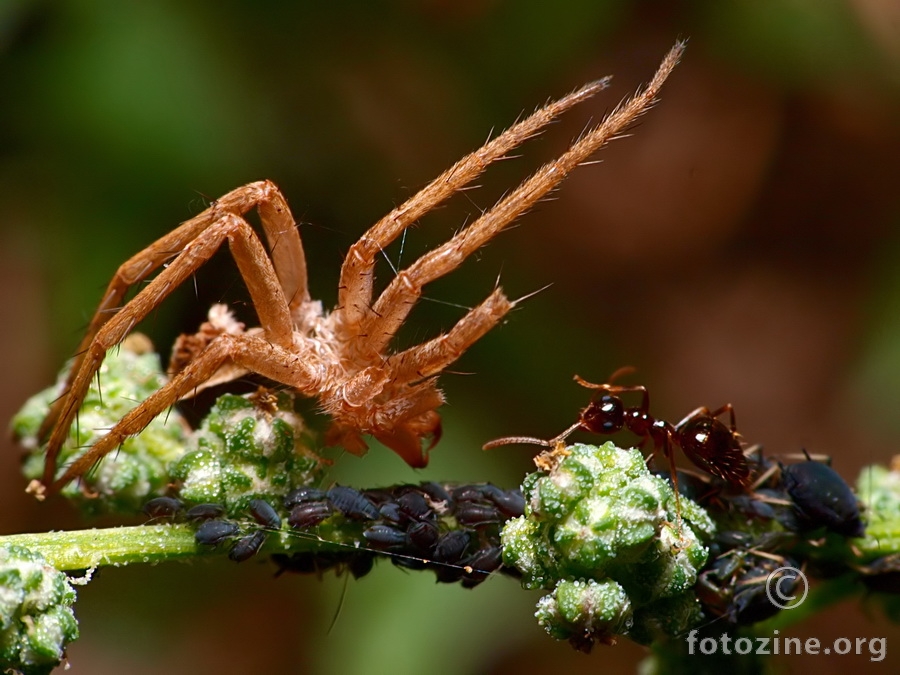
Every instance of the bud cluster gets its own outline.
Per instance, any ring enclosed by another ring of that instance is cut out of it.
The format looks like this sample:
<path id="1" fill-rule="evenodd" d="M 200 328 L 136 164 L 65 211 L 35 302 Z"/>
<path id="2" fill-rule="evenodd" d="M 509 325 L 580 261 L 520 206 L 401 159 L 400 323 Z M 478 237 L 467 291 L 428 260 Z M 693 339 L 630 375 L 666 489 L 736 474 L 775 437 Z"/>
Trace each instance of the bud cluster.
<path id="1" fill-rule="evenodd" d="M 520 570 L 526 588 L 540 588 L 552 591 L 539 601 L 536 615 L 540 623 L 553 637 L 570 640 L 576 647 L 588 651 L 595 642 L 611 643 L 620 634 L 645 644 L 659 636 L 677 634 L 697 621 L 702 611 L 692 589 L 709 553 L 703 542 L 711 537 L 715 528 L 707 513 L 688 498 L 677 499 L 667 480 L 650 473 L 639 450 L 622 450 L 609 443 L 601 446 L 573 445 L 566 450 L 567 455 L 550 470 L 528 475 L 523 486 L 526 505 L 524 516 L 510 520 L 502 532 L 503 562 Z"/>
<path id="2" fill-rule="evenodd" d="M 64 658 L 66 645 L 78 637 L 78 626 L 72 610 L 76 595 L 66 575 L 47 564 L 42 556 L 20 546 L 8 545 L 0 548 L 0 661 L 5 671 L 12 669 L 25 675 L 38 675 L 51 672 Z"/>

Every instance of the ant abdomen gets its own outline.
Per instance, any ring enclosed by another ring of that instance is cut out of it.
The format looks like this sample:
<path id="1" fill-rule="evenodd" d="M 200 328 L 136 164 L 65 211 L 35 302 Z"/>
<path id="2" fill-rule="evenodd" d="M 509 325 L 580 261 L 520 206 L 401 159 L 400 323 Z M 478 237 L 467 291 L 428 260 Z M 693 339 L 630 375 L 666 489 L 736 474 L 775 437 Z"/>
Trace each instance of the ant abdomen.
<path id="1" fill-rule="evenodd" d="M 710 414 L 699 414 L 679 425 L 677 441 L 685 455 L 698 467 L 710 474 L 716 476 L 737 487 L 745 487 L 750 481 L 750 469 L 740 443 L 738 434 Z"/>

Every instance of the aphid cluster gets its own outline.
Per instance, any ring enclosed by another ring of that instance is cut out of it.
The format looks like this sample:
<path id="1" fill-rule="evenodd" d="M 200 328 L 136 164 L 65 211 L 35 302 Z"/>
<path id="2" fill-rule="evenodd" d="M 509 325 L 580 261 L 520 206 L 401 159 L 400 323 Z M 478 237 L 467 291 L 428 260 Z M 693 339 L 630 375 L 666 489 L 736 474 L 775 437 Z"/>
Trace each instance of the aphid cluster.
<path id="1" fill-rule="evenodd" d="M 330 569 L 347 570 L 358 578 L 370 572 L 376 557 L 388 557 L 394 565 L 410 569 L 430 569 L 435 571 L 438 581 L 449 583 L 460 581 L 467 589 L 478 585 L 492 573 L 502 569 L 500 531 L 505 522 L 524 513 L 525 502 L 519 490 L 504 490 L 491 484 L 448 486 L 431 482 L 364 491 L 339 485 L 323 490 L 311 487 L 301 487 L 290 492 L 283 501 L 287 523 L 293 531 L 314 537 L 319 526 L 329 520 L 354 524 L 360 533 L 358 543 L 333 550 L 272 555 L 280 572 L 319 573 Z M 249 528 L 225 517 L 225 508 L 215 504 L 199 504 L 185 510 L 180 500 L 162 496 L 148 502 L 144 510 L 149 517 L 183 518 L 198 525 L 195 540 L 203 546 L 218 546 L 230 542 L 229 557 L 239 562 L 254 556 L 265 543 L 268 532 L 281 529 L 283 519 L 269 503 L 258 499 L 251 501 L 247 514 L 257 523 Z M 503 569 L 510 575 L 516 571 Z"/>
<path id="2" fill-rule="evenodd" d="M 800 568 L 801 562 L 789 556 L 776 553 L 780 545 L 789 543 L 792 539 L 779 533 L 754 537 L 738 531 L 723 531 L 718 534 L 710 547 L 712 556 L 709 563 L 699 576 L 696 588 L 697 595 L 708 616 L 723 618 L 731 624 L 750 625 L 774 616 L 782 608 L 771 602 L 766 592 L 766 584 L 770 574 L 783 567 Z M 779 590 L 785 595 L 792 594 L 797 579 L 785 579 Z"/>
<path id="3" fill-rule="evenodd" d="M 833 559 L 841 556 L 829 556 L 829 569 L 821 570 L 824 546 L 849 548 L 847 538 L 864 537 L 865 529 L 857 500 L 850 487 L 828 464 L 810 459 L 792 464 L 783 464 L 764 457 L 757 451 L 756 461 L 759 477 L 753 490 L 739 494 L 729 493 L 713 482 L 691 486 L 693 495 L 705 490 L 704 505 L 721 526 L 710 547 L 711 559 L 698 578 L 697 593 L 708 615 L 725 619 L 733 624 L 748 625 L 769 618 L 781 609 L 769 599 L 766 587 L 771 573 L 780 568 L 809 569 L 830 576 L 850 569 L 835 569 Z M 785 578 L 778 588 L 782 594 L 790 595 L 798 579 Z M 690 481 L 683 480 L 682 485 L 689 485 Z"/>
<path id="4" fill-rule="evenodd" d="M 336 486 L 326 491 L 300 487 L 285 498 L 285 507 L 291 510 L 287 522 L 296 530 L 310 531 L 334 515 L 360 524 L 363 549 L 337 554 L 300 554 L 276 560 L 286 571 L 317 572 L 339 565 L 346 566 L 357 577 L 371 569 L 371 560 L 377 555 L 388 557 L 394 565 L 410 569 L 433 569 L 439 582 L 451 583 L 461 580 L 463 587 L 472 588 L 501 568 L 500 529 L 507 519 L 524 513 L 524 500 L 519 490 L 506 491 L 491 484 L 448 486 L 430 482 L 417 485 L 403 485 L 385 489 L 360 491 L 344 486 Z"/>
<path id="5" fill-rule="evenodd" d="M 247 513 L 257 524 L 248 529 L 231 520 L 224 519 L 226 512 L 225 506 L 218 504 L 197 504 L 185 510 L 182 502 L 176 498 L 163 496 L 148 501 L 144 508 L 144 513 L 152 518 L 175 518 L 183 515 L 184 519 L 197 525 L 194 538 L 198 544 L 206 546 L 216 546 L 230 541 L 229 558 L 237 562 L 245 561 L 255 555 L 265 543 L 269 531 L 281 529 L 281 518 L 273 506 L 264 500 L 254 499 L 249 502 Z"/>

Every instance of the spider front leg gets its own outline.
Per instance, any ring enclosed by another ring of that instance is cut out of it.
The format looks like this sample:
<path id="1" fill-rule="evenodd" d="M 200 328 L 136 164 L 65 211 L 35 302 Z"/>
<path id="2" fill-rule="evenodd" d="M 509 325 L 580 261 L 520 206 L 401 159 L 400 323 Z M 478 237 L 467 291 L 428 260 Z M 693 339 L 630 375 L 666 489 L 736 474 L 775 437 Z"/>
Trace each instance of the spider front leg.
<path id="1" fill-rule="evenodd" d="M 679 42 L 668 53 L 650 83 L 638 94 L 618 107 L 598 125 L 586 133 L 558 158 L 547 163 L 489 210 L 441 246 L 427 253 L 405 270 L 398 273 L 375 303 L 371 313 L 361 317 L 357 335 L 366 336 L 365 348 L 380 353 L 397 332 L 426 284 L 453 271 L 469 256 L 522 214 L 532 208 L 549 193 L 557 187 L 568 174 L 621 132 L 653 104 L 665 80 L 677 63 L 685 46 Z"/>
<path id="2" fill-rule="evenodd" d="M 398 384 L 404 384 L 436 375 L 458 359 L 466 350 L 499 323 L 502 319 L 515 305 L 498 287 L 480 304 L 471 310 L 453 326 L 450 331 L 424 343 L 393 355 L 387 359 L 386 366 L 390 373 L 392 381 Z"/>
<path id="3" fill-rule="evenodd" d="M 309 300 L 304 253 L 297 229 L 286 201 L 276 186 L 269 181 L 260 181 L 235 189 L 217 200 L 204 211 L 181 225 L 135 255 L 119 267 L 110 282 L 77 349 L 65 387 L 68 392 L 95 337 L 107 322 L 119 312 L 128 288 L 145 280 L 157 269 L 180 253 L 206 230 L 219 221 L 224 214 L 242 215 L 256 206 L 271 253 L 273 264 L 286 296 L 289 300 L 292 314 L 298 313 L 303 303 Z M 65 395 L 52 405 L 38 433 L 38 437 L 44 440 L 56 424 L 66 403 Z"/>
<path id="4" fill-rule="evenodd" d="M 327 375 L 313 349 L 287 349 L 264 338 L 245 334 L 234 336 L 226 333 L 219 336 L 192 362 L 174 378 L 123 417 L 113 428 L 70 465 L 59 479 L 51 482 L 43 479 L 50 493 L 56 492 L 70 482 L 84 475 L 106 455 L 121 445 L 128 437 L 138 434 L 156 417 L 215 374 L 227 360 L 250 372 L 259 374 L 310 395 L 318 391 L 323 380 Z M 29 486 L 29 491 L 44 494 L 39 486 Z"/>
<path id="5" fill-rule="evenodd" d="M 203 230 L 153 281 L 102 326 L 76 364 L 77 370 L 60 402 L 59 412 L 47 444 L 43 481 L 44 487 L 53 483 L 56 470 L 56 459 L 93 378 L 97 372 L 108 350 L 123 340 L 132 329 L 175 288 L 197 271 L 215 252 L 224 241 L 228 241 L 239 271 L 246 283 L 267 339 L 285 349 L 291 349 L 293 341 L 293 325 L 289 305 L 272 263 L 260 241 L 246 221 L 232 214 L 223 214 L 217 222 Z"/>
<path id="6" fill-rule="evenodd" d="M 364 333 L 361 327 L 362 320 L 370 313 L 373 294 L 374 268 L 377 256 L 409 226 L 477 178 L 489 165 L 540 131 L 562 113 L 607 87 L 610 79 L 607 77 L 584 86 L 560 100 L 549 103 L 521 122 L 509 128 L 496 138 L 457 162 L 415 195 L 372 226 L 349 250 L 342 267 L 339 286 L 338 323 L 347 341 Z"/>

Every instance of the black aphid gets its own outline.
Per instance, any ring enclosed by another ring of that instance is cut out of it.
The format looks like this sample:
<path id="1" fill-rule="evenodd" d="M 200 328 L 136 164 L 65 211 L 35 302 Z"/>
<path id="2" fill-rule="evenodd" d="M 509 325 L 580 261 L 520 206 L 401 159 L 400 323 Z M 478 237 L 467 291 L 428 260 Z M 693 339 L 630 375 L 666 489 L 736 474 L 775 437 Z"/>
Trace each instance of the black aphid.
<path id="1" fill-rule="evenodd" d="M 195 540 L 198 544 L 205 545 L 216 545 L 238 534 L 239 528 L 236 524 L 228 521 L 220 520 L 207 520 L 200 525 L 195 533 Z"/>
<path id="2" fill-rule="evenodd" d="M 433 513 L 428 503 L 421 493 L 413 491 L 408 491 L 401 495 L 395 500 L 401 513 L 411 520 L 416 521 L 424 519 L 429 517 L 433 517 Z"/>
<path id="3" fill-rule="evenodd" d="M 195 522 L 220 518 L 225 515 L 226 511 L 225 507 L 221 504 L 207 503 L 196 505 L 187 510 L 185 515 L 188 520 Z"/>
<path id="4" fill-rule="evenodd" d="M 228 553 L 228 557 L 235 562 L 242 562 L 256 555 L 265 542 L 268 534 L 262 530 L 258 530 L 248 535 L 243 537 L 236 541 Z"/>
<path id="5" fill-rule="evenodd" d="M 163 496 L 154 498 L 146 502 L 143 507 L 143 511 L 148 517 L 155 518 L 174 518 L 181 510 L 183 505 L 181 501 L 175 498 Z"/>
<path id="6" fill-rule="evenodd" d="M 408 540 L 406 532 L 387 525 L 374 525 L 363 531 L 363 536 L 370 547 L 385 550 L 389 550 L 403 548 L 408 544 Z"/>
<path id="7" fill-rule="evenodd" d="M 251 515 L 261 526 L 271 529 L 279 529 L 281 526 L 281 518 L 272 506 L 268 502 L 258 499 L 252 499 L 249 504 L 249 511 Z"/>
<path id="8" fill-rule="evenodd" d="M 284 507 L 289 510 L 298 505 L 304 503 L 321 501 L 326 499 L 326 495 L 324 491 L 310 487 L 301 487 L 293 490 L 286 495 L 283 501 Z"/>
<path id="9" fill-rule="evenodd" d="M 407 535 L 411 543 L 418 548 L 425 552 L 430 552 L 436 544 L 439 538 L 440 533 L 438 528 L 434 523 L 427 521 L 422 521 L 411 524 L 407 530 Z"/>
<path id="10" fill-rule="evenodd" d="M 358 491 L 352 488 L 344 486 L 335 486 L 328 490 L 326 494 L 329 501 L 349 519 L 358 520 L 378 520 L 380 514 L 374 503 Z"/>
<path id="11" fill-rule="evenodd" d="M 335 510 L 329 502 L 325 501 L 314 501 L 295 505 L 292 509 L 288 517 L 288 522 L 290 526 L 296 529 L 308 529 L 316 526 L 334 514 Z"/>
<path id="12" fill-rule="evenodd" d="M 823 528 L 847 537 L 860 537 L 864 535 L 864 525 L 861 519 L 858 502 L 850 487 L 838 473 L 824 463 L 808 460 L 808 461 L 782 467 L 782 477 L 783 485 L 794 505 L 794 509 L 801 529 L 810 530 Z"/>
<path id="13" fill-rule="evenodd" d="M 496 506 L 475 502 L 467 501 L 456 504 L 455 516 L 458 522 L 462 525 L 472 527 L 478 527 L 493 523 L 499 523 L 505 520 Z"/>

